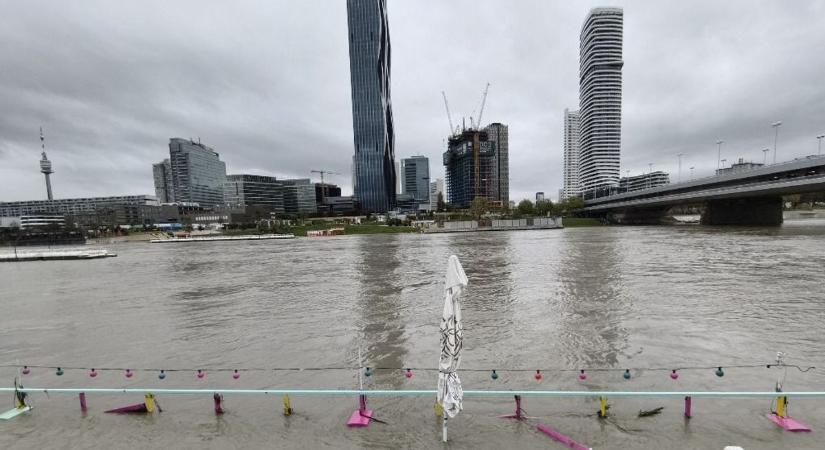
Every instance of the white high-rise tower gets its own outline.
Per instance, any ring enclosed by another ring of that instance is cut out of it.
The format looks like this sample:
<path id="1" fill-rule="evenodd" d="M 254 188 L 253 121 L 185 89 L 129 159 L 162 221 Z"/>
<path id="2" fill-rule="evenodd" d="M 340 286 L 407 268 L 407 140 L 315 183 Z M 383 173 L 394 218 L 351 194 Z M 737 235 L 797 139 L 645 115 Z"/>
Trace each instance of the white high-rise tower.
<path id="1" fill-rule="evenodd" d="M 579 183 L 582 190 L 618 185 L 620 176 L 622 74 L 623 9 L 619 8 L 593 8 L 585 20 L 580 33 L 580 124 Z"/>
<path id="2" fill-rule="evenodd" d="M 580 191 L 579 178 L 579 155 L 580 149 L 579 145 L 580 135 L 579 133 L 580 121 L 579 111 L 571 111 L 565 108 L 564 113 L 564 140 L 563 144 L 564 150 L 563 183 L 563 188 L 560 194 L 560 200 L 579 195 Z"/>

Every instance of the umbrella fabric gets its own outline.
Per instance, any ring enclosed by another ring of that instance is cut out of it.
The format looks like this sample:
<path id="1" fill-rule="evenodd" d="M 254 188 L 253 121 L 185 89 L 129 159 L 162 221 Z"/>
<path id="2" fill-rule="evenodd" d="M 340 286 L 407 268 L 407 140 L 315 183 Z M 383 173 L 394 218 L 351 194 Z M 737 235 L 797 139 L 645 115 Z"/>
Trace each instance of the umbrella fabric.
<path id="1" fill-rule="evenodd" d="M 460 355 L 463 344 L 463 332 L 461 318 L 460 298 L 468 281 L 465 273 L 457 257 L 453 254 L 449 259 L 445 282 L 445 292 L 443 313 L 440 326 L 441 340 L 441 351 L 439 365 L 438 390 L 438 400 L 446 417 L 453 418 L 461 411 L 463 392 L 460 380 L 456 372 L 460 363 Z"/>

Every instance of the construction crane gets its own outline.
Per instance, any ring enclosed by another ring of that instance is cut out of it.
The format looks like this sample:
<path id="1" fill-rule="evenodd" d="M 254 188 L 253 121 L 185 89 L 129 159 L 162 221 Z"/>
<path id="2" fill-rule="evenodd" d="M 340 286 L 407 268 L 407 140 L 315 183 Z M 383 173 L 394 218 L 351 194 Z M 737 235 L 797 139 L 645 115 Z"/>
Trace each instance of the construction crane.
<path id="1" fill-rule="evenodd" d="M 483 114 L 487 96 L 490 85 L 489 81 L 486 85 L 482 98 L 480 109 L 476 125 L 479 130 L 481 128 L 482 120 L 482 116 Z"/>
<path id="2" fill-rule="evenodd" d="M 326 196 L 327 186 L 324 180 L 325 173 L 326 174 L 341 174 L 339 173 L 327 170 L 316 170 L 312 169 L 310 173 L 316 173 L 320 174 L 322 190 L 321 188 L 321 201 L 323 204 L 323 201 Z"/>
<path id="3" fill-rule="evenodd" d="M 447 99 L 446 94 L 443 90 L 442 94 L 448 119 L 449 124 L 450 128 L 450 135 L 452 135 L 455 133 L 455 129 L 453 125 Z"/>

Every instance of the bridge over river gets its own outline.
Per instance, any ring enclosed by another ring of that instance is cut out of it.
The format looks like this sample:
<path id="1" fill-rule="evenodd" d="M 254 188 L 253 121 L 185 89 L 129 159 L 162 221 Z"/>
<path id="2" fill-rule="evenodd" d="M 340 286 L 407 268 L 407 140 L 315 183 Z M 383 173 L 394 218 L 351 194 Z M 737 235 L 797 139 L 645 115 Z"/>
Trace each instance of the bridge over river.
<path id="1" fill-rule="evenodd" d="M 619 193 L 609 189 L 597 192 L 591 192 L 586 195 L 584 211 L 590 216 L 603 217 L 615 222 L 629 224 L 651 224 L 660 223 L 666 219 L 671 209 L 678 206 L 698 206 L 702 211 L 701 223 L 711 225 L 778 225 L 782 223 L 782 197 L 787 195 L 816 192 L 825 192 L 825 156 L 809 156 L 784 163 L 761 167 L 751 170 L 720 175 L 646 189 Z"/>

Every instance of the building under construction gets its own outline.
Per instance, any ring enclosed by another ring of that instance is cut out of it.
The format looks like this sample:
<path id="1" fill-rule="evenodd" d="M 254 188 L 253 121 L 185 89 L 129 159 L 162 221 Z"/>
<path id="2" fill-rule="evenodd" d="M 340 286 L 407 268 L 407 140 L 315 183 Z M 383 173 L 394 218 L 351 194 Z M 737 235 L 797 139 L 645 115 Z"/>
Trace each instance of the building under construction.
<path id="1" fill-rule="evenodd" d="M 466 129 L 451 136 L 448 140 L 448 149 L 443 155 L 443 162 L 445 166 L 447 201 L 456 207 L 465 208 L 477 197 L 486 198 L 493 207 L 501 207 L 509 202 L 508 126 L 499 123 L 493 123 L 482 129 Z"/>

